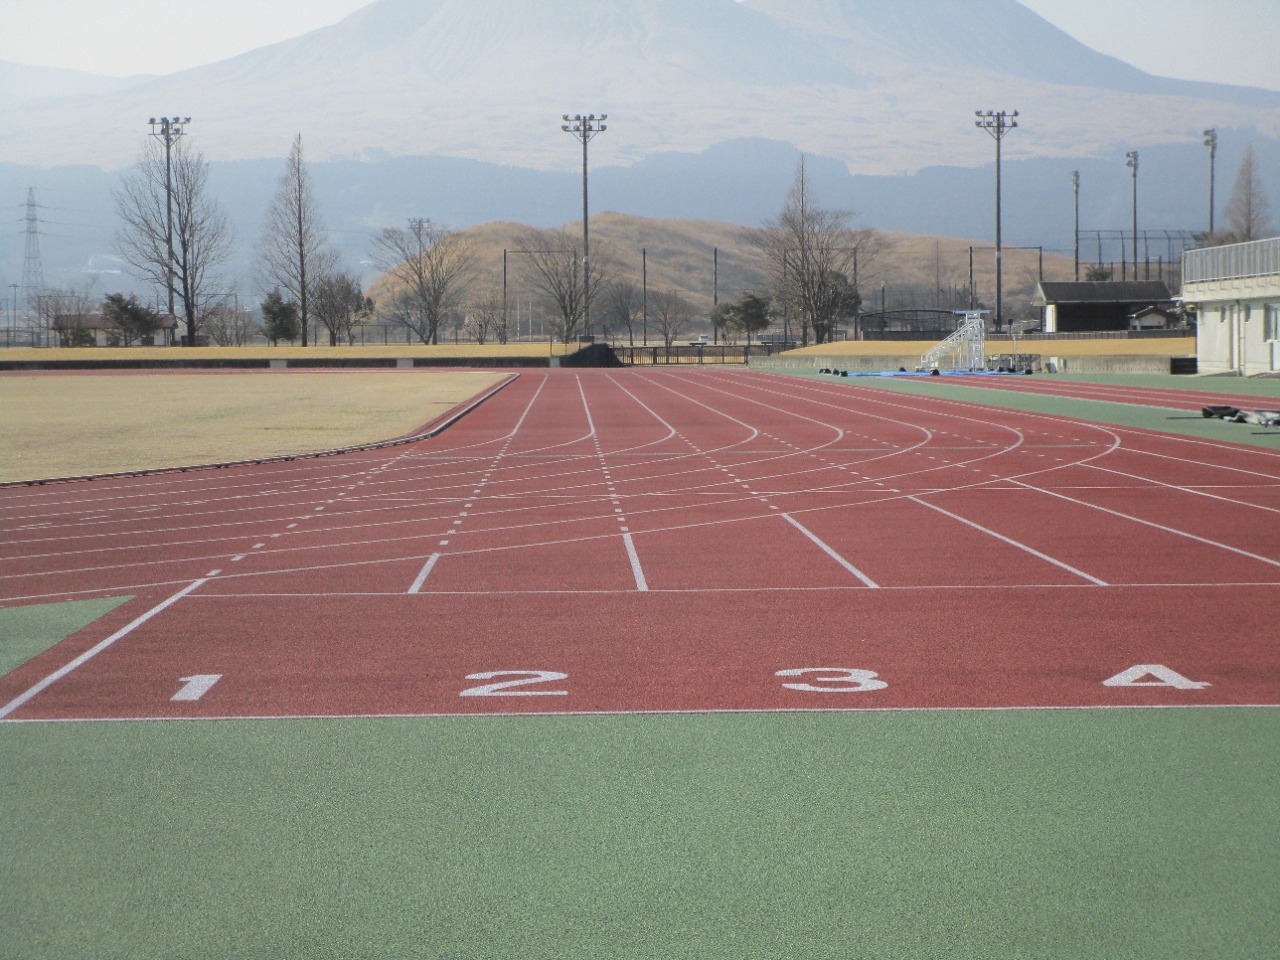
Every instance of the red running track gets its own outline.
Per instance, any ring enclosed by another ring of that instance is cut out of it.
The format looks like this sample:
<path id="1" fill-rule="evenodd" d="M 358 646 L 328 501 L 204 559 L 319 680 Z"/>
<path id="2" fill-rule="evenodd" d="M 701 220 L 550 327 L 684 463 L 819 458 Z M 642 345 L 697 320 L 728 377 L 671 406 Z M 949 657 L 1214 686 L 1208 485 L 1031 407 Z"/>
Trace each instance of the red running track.
<path id="1" fill-rule="evenodd" d="M 705 370 L 531 371 L 432 441 L 330 459 L 0 491 L 4 541 L 0 588 L 9 605 L 125 595 L 135 599 L 0 680 L 0 716 L 14 720 L 677 711 L 1280 705 L 1275 619 L 1280 606 L 1280 453 L 816 380 Z"/>

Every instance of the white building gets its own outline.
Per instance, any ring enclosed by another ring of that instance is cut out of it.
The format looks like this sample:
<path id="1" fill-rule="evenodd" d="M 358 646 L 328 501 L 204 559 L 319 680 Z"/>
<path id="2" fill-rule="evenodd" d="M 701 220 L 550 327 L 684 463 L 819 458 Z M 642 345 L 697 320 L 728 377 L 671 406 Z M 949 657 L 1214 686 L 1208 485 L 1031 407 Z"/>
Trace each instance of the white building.
<path id="1" fill-rule="evenodd" d="M 1239 373 L 1245 376 L 1280 372 L 1280 237 L 1270 239 L 1188 251 L 1183 254 L 1182 302 L 1196 314 L 1198 368 L 1200 373 Z"/>

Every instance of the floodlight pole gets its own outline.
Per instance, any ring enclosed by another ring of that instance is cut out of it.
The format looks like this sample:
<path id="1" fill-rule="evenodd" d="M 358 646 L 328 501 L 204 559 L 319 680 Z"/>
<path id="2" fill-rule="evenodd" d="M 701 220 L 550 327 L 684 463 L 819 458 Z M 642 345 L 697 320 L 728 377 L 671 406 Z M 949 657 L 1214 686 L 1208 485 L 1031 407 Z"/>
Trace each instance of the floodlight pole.
<path id="1" fill-rule="evenodd" d="M 1202 131 L 1205 138 L 1204 144 L 1209 150 L 1209 210 L 1208 229 L 1210 238 L 1214 232 L 1215 182 L 1215 163 L 1218 138 L 1215 127 Z"/>
<path id="2" fill-rule="evenodd" d="M 150 135 L 163 141 L 165 148 L 165 178 L 167 221 L 166 233 L 168 262 L 167 271 L 168 312 L 171 317 L 176 319 L 175 311 L 173 221 L 172 184 L 171 156 L 173 144 L 185 134 L 185 125 L 191 122 L 191 117 L 175 117 L 150 118 L 148 122 L 151 127 Z M 194 337 L 188 345 L 194 346 Z"/>
<path id="3" fill-rule="evenodd" d="M 566 114 L 563 118 L 562 131 L 571 133 L 581 141 L 583 154 L 583 305 L 584 333 L 591 336 L 590 309 L 589 237 L 588 176 L 588 144 L 593 137 L 607 129 L 604 123 L 608 116 L 603 114 L 598 117 L 594 114 L 570 116 Z"/>
<path id="4" fill-rule="evenodd" d="M 1003 138 L 1008 131 L 1019 126 L 1016 119 L 1019 115 L 1017 109 L 1011 112 L 986 110 L 988 111 L 975 111 L 975 126 L 988 132 L 996 142 L 996 230 L 995 241 L 996 297 L 995 324 L 997 332 L 1003 329 L 1002 300 L 1002 228 L 1001 205 L 1001 148 Z"/>
<path id="5" fill-rule="evenodd" d="M 1133 240 L 1132 247 L 1133 251 L 1134 281 L 1138 279 L 1137 263 L 1138 259 L 1137 184 L 1137 179 L 1139 163 L 1139 156 L 1137 151 L 1128 151 L 1126 155 L 1126 166 L 1132 171 L 1132 218 Z"/>

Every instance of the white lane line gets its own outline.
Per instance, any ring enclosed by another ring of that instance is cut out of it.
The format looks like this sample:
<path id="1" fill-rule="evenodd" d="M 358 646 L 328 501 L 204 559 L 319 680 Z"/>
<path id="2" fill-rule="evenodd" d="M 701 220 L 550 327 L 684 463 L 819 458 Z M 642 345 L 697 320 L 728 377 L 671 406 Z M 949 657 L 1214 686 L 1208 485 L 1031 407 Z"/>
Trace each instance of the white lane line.
<path id="1" fill-rule="evenodd" d="M 409 594 L 418 594 L 440 557 L 440 553 L 435 553 L 430 556 L 426 562 L 408 591 Z"/>
<path id="2" fill-rule="evenodd" d="M 1280 561 L 1233 546 L 1171 527 L 1085 501 L 1017 480 L 1012 480 L 1018 486 L 1099 511 L 1106 514 L 1120 518 L 1223 550 L 1276 567 L 1280 567 Z"/>
<path id="3" fill-rule="evenodd" d="M 938 506 L 911 495 L 908 499 L 920 505 L 936 511 L 957 521 L 1047 562 L 1098 586 L 1109 586 L 1108 583 L 1041 552 L 1031 547 Z"/>
<path id="4" fill-rule="evenodd" d="M 194 582 L 146 612 L 92 648 L 51 674 L 5 705 L 0 708 L 0 721 L 18 709 L 58 680 L 67 675 L 184 597 L 195 591 L 208 582 L 210 578 L 203 578 Z"/>
<path id="5" fill-rule="evenodd" d="M 623 534 L 623 539 L 636 583 L 636 589 L 640 592 L 648 592 L 649 589 L 631 533 L 627 532 Z"/>
<path id="6" fill-rule="evenodd" d="M 1210 493 L 1206 489 L 1198 487 L 1191 487 L 1170 483 L 1153 478 L 1130 473 L 1092 463 L 1084 464 L 1084 466 L 1098 471 L 1105 472 L 1197 496 L 1205 497 L 1238 506 L 1275 513 L 1280 513 L 1279 509 L 1238 499 Z M 1266 485 L 1258 485 L 1255 489 L 1266 489 Z"/>
<path id="7" fill-rule="evenodd" d="M 788 514 L 784 513 L 780 515 L 802 533 L 829 556 L 868 587 L 878 589 L 879 585 L 844 558 L 812 532 Z"/>

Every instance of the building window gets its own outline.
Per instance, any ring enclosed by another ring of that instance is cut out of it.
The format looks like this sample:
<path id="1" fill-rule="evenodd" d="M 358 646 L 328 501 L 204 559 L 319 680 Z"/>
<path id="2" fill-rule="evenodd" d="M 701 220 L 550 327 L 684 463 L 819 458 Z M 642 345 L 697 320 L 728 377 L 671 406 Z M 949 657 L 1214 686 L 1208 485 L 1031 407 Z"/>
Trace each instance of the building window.
<path id="1" fill-rule="evenodd" d="M 1267 341 L 1280 341 L 1280 303 L 1265 304 L 1263 322 L 1263 339 Z"/>

